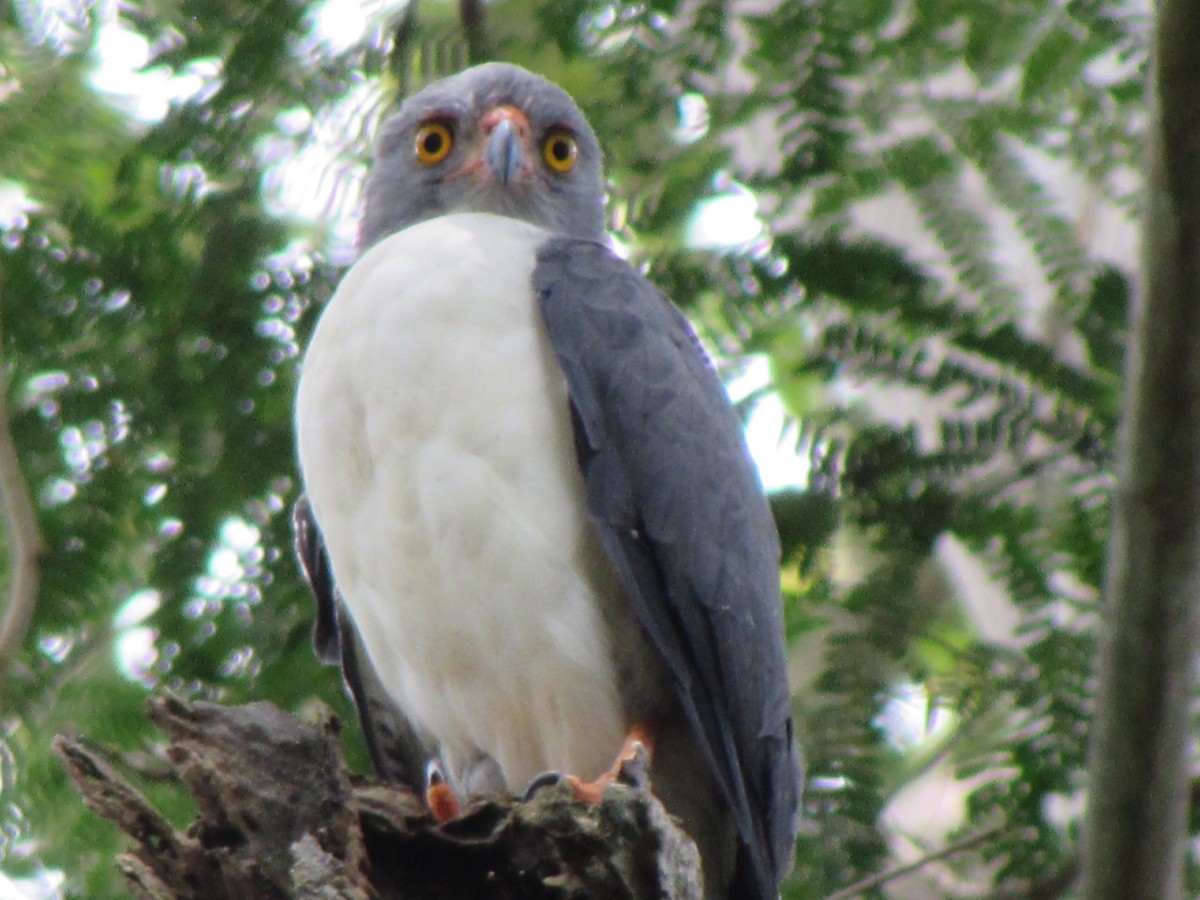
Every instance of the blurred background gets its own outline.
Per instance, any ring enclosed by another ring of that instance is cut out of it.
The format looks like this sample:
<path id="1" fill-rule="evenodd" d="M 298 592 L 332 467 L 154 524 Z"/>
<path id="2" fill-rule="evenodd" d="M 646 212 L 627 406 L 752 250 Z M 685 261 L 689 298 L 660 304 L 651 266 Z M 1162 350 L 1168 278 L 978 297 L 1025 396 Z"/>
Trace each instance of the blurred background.
<path id="1" fill-rule="evenodd" d="M 309 647 L 313 608 L 291 555 L 289 510 L 298 490 L 290 415 L 300 350 L 353 251 L 358 196 L 374 133 L 399 97 L 475 61 L 503 58 L 543 73 L 575 95 L 605 145 L 613 244 L 686 309 L 737 401 L 781 530 L 795 713 L 807 766 L 805 817 L 786 898 L 826 898 L 870 875 L 920 863 L 863 895 L 898 898 L 1064 897 L 1075 870 L 1099 587 L 1103 568 L 1127 305 L 1134 266 L 1148 4 L 1092 0 L 648 0 L 621 4 L 596 0 L 228 0 L 96 2 L 0 0 L 0 384 L 0 486 L 4 517 L 0 577 L 0 898 L 122 897 L 116 828 L 88 815 L 48 747 L 63 730 L 113 746 L 112 759 L 182 826 L 193 813 L 170 779 L 142 707 L 156 690 L 234 703 L 266 698 L 301 714 L 323 701 L 353 722 L 336 671 L 318 666 Z M 344 737 L 358 771 L 367 767 L 355 728 Z"/>

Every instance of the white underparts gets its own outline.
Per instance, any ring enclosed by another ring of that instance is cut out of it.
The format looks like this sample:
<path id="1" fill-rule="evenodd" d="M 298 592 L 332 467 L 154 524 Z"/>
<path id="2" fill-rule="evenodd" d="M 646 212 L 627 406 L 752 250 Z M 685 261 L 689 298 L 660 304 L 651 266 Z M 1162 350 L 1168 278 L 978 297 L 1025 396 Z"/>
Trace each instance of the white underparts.
<path id="1" fill-rule="evenodd" d="M 484 214 L 458 214 L 412 226 L 376 245 L 350 270 L 323 314 L 305 359 L 297 406 L 300 460 L 307 492 L 330 551 L 335 577 L 381 679 L 403 710 L 443 742 L 453 760 L 465 761 L 483 752 L 498 761 L 510 790 L 519 793 L 536 774 L 552 768 L 594 778 L 611 763 L 625 726 L 601 602 L 613 602 L 614 578 L 587 524 L 563 380 L 542 330 L 531 285 L 534 253 L 547 234 L 515 220 Z"/>

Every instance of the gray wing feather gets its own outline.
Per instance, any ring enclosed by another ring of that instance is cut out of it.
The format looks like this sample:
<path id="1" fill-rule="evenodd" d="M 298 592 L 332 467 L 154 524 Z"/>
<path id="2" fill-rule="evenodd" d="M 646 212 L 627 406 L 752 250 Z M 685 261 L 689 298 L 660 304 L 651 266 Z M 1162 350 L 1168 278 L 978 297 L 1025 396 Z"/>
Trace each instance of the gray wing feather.
<path id="1" fill-rule="evenodd" d="M 372 764 L 377 774 L 385 780 L 406 785 L 419 794 L 425 789 L 425 763 L 436 755 L 431 741 L 422 735 L 391 699 L 370 662 L 360 636 L 337 591 L 325 545 L 306 497 L 300 496 L 292 510 L 296 550 L 303 574 L 316 599 L 317 613 L 314 629 L 314 648 L 319 659 L 328 665 L 340 665 L 344 681 L 357 709 Z"/>
<path id="2" fill-rule="evenodd" d="M 791 862 L 799 797 L 800 769 L 793 744 L 783 640 L 778 537 L 736 417 L 716 375 L 682 315 L 664 296 L 607 249 L 586 240 L 552 239 L 539 249 L 533 282 L 547 334 L 568 384 L 579 462 L 584 476 L 588 510 L 643 626 L 671 670 L 686 711 L 739 831 L 741 845 L 732 896 L 773 897 Z"/>

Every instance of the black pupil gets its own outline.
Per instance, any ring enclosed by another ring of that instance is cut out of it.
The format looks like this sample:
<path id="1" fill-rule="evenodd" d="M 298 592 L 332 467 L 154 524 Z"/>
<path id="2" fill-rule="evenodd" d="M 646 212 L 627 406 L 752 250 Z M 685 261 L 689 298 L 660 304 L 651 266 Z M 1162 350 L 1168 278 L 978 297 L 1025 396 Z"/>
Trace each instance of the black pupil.
<path id="1" fill-rule="evenodd" d="M 557 162 L 565 162 L 569 159 L 570 153 L 570 149 L 569 142 L 564 138 L 554 138 L 551 144 L 551 154 Z"/>
<path id="2" fill-rule="evenodd" d="M 444 136 L 438 131 L 432 131 L 424 136 L 422 143 L 422 148 L 425 154 L 432 156 L 438 155 L 442 151 L 444 144 Z"/>

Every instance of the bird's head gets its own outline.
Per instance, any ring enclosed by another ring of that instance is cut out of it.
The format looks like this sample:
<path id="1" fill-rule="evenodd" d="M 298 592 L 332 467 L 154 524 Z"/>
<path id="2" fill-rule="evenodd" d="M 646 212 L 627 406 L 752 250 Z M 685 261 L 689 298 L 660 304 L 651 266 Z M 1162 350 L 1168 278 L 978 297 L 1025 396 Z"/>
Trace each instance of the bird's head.
<path id="1" fill-rule="evenodd" d="M 455 212 L 488 212 L 524 220 L 556 233 L 602 241 L 604 237 L 603 189 L 600 145 L 583 115 L 569 95 L 545 79 L 515 65 L 488 62 L 432 84 L 406 100 L 382 128 L 371 173 L 365 185 L 365 210 L 358 243 L 364 251 L 381 239 L 416 222 Z"/>

